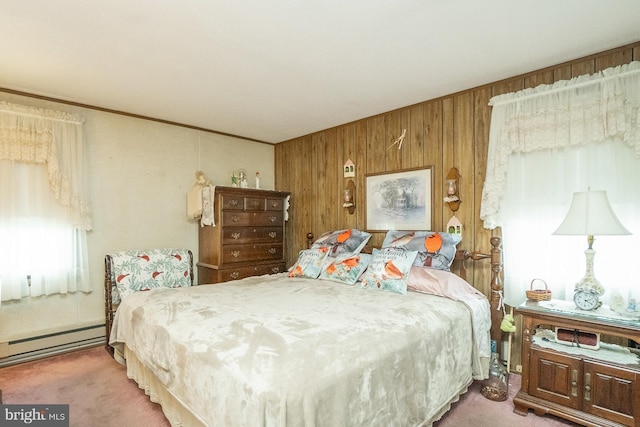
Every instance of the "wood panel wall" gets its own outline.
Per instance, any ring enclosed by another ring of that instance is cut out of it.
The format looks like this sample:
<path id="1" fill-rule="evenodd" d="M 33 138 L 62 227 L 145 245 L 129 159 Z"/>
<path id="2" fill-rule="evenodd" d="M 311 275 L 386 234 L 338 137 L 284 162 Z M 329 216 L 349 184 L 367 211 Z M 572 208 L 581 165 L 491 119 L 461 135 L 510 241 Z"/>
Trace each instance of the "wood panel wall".
<path id="1" fill-rule="evenodd" d="M 452 213 L 443 201 L 446 175 L 451 167 L 457 167 L 460 173 L 460 197 L 462 202 L 456 215 L 463 225 L 463 239 L 458 248 L 488 252 L 490 248 L 489 237 L 501 235 L 501 229 L 485 230 L 479 217 L 481 197 L 485 176 L 491 108 L 487 105 L 491 97 L 498 95 L 591 73 L 640 59 L 640 40 L 639 42 L 522 75 L 349 123 L 277 144 L 275 148 L 275 181 L 277 189 L 291 192 L 290 217 L 287 230 L 287 261 L 290 266 L 297 258 L 297 253 L 307 245 L 306 234 L 313 233 L 316 237 L 326 231 L 347 228 L 366 229 L 365 202 L 365 176 L 369 174 L 432 166 L 433 190 L 433 230 L 444 230 Z M 349 178 L 343 178 L 343 165 L 349 158 L 355 163 L 356 177 L 355 213 L 351 215 L 342 206 L 342 192 Z M 468 265 L 468 281 L 489 296 L 490 267 L 488 262 L 480 262 Z M 520 363 L 520 332 L 513 338 L 512 367 Z M 402 133 L 405 128 L 407 132 L 401 149 L 391 145 Z M 374 233 L 371 240 L 374 245 L 382 244 L 384 233 Z"/>

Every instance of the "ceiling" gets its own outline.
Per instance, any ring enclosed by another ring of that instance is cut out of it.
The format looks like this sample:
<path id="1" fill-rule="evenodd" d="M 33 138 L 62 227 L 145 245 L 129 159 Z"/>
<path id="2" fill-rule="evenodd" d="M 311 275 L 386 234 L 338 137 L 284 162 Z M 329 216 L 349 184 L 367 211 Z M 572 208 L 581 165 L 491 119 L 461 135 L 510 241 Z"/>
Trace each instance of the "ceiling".
<path id="1" fill-rule="evenodd" d="M 1 0 L 0 5 L 0 88 L 174 122 L 257 140 L 275 143 L 591 54 L 640 40 L 640 0 L 540 0 L 533 2 L 506 0 L 235 0 L 100 0 Z"/>

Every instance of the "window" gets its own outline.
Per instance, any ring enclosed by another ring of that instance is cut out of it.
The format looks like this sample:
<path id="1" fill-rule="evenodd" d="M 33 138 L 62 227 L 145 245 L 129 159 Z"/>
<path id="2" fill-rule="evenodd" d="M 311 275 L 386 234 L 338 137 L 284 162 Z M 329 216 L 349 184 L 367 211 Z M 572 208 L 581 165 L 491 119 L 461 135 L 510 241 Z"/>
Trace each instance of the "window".
<path id="1" fill-rule="evenodd" d="M 487 228 L 502 227 L 505 263 L 504 297 L 507 305 L 519 305 L 524 299 L 533 278 L 541 277 L 549 284 L 554 298 L 572 299 L 574 285 L 583 277 L 586 270 L 584 251 L 587 247 L 586 237 L 552 235 L 567 214 L 574 191 L 605 190 L 618 217 L 633 236 L 596 236 L 594 273 L 607 292 L 602 299 L 607 303 L 614 292 L 619 292 L 625 300 L 640 299 L 637 282 L 624 273 L 634 264 L 634 250 L 640 243 L 640 192 L 635 188 L 640 180 L 640 62 L 634 62 L 597 73 L 491 98 L 492 112 L 487 169 L 480 214 Z"/>
<path id="2" fill-rule="evenodd" d="M 88 269 L 86 241 L 86 232 L 91 226 L 84 178 L 82 125 L 81 118 L 64 113 L 0 103 L 0 242 L 0 300 L 13 300 L 25 297 L 91 290 Z"/>
<path id="3" fill-rule="evenodd" d="M 640 159 L 635 156 L 632 149 L 621 141 L 613 140 L 595 144 L 515 155 L 509 161 L 507 190 L 502 204 L 502 229 L 505 263 L 505 298 L 508 304 L 517 305 L 525 300 L 525 290 L 530 288 L 532 279 L 543 278 L 551 290 L 553 299 L 572 299 L 575 285 L 585 275 L 586 263 L 584 252 L 587 247 L 587 237 L 552 235 L 564 219 L 569 209 L 574 191 L 606 190 L 611 206 L 621 222 L 633 235 L 627 236 L 596 236 L 593 248 L 596 252 L 594 263 L 594 275 L 605 289 L 604 302 L 608 304 L 614 292 L 620 293 L 626 302 L 632 297 L 640 301 L 637 281 L 629 277 L 629 270 L 636 262 L 635 248 L 640 247 L 640 193 L 636 188 L 640 178 Z"/>

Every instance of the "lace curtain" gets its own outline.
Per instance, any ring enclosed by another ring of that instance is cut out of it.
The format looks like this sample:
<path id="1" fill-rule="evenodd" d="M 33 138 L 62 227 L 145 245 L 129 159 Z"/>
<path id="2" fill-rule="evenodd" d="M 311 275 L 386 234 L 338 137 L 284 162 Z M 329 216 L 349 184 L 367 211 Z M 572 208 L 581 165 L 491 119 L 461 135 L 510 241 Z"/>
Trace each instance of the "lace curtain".
<path id="1" fill-rule="evenodd" d="M 542 150 L 601 142 L 609 138 L 618 138 L 633 148 L 636 156 L 640 156 L 640 62 L 633 62 L 629 64 L 607 69 L 597 74 L 580 76 L 569 80 L 494 97 L 489 102 L 493 106 L 491 122 L 486 177 L 483 190 L 480 216 L 485 228 L 492 229 L 502 225 L 501 205 L 507 185 L 507 162 L 514 153 L 526 153 Z"/>
<path id="2" fill-rule="evenodd" d="M 640 245 L 640 193 L 636 188 L 640 178 L 640 62 L 608 69 L 599 73 L 492 98 L 493 107 L 486 181 L 483 191 L 481 214 L 487 228 L 502 227 L 505 263 L 505 302 L 510 305 L 519 305 L 525 298 L 525 290 L 530 288 L 532 279 L 540 277 L 546 281 L 555 298 L 571 300 L 575 283 L 583 277 L 586 269 L 584 251 L 587 247 L 586 236 L 552 236 L 553 231 L 559 226 L 567 212 L 574 192 L 588 189 L 606 190 L 614 211 L 633 236 L 596 236 L 595 276 L 607 290 L 603 298 L 607 303 L 613 293 L 620 293 L 625 300 L 640 299 L 638 281 L 625 276 L 625 266 L 634 265 L 633 249 Z"/>
<path id="3" fill-rule="evenodd" d="M 0 300 L 19 299 L 23 297 L 91 290 L 89 279 L 86 240 L 86 231 L 91 229 L 91 219 L 84 156 L 83 118 L 72 114 L 0 102 L 0 242 Z"/>

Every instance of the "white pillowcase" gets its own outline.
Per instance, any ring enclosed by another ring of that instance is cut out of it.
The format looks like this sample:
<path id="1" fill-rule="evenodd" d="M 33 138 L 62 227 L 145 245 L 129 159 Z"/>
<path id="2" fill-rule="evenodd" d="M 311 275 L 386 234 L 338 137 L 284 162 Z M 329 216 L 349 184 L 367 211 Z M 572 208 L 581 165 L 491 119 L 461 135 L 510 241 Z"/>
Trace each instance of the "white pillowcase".
<path id="1" fill-rule="evenodd" d="M 424 267 L 419 267 L 413 266 L 410 273 L 407 284 L 408 290 L 446 297 L 455 300 L 464 300 L 472 296 L 476 296 L 482 299 L 486 298 L 485 295 L 459 276 L 451 272 Z"/>

